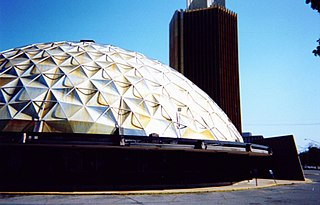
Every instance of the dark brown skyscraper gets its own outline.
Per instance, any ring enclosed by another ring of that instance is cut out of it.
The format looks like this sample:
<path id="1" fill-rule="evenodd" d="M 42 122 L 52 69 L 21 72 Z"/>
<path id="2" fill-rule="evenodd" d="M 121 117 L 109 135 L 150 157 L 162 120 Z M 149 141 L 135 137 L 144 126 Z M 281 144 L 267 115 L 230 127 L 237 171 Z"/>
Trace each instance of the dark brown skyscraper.
<path id="1" fill-rule="evenodd" d="M 183 74 L 197 85 L 209 95 L 226 113 L 241 134 L 241 119 L 240 100 L 239 77 L 238 49 L 237 26 L 237 15 L 224 7 L 222 4 L 218 5 L 214 4 L 206 8 L 201 8 L 182 10 L 176 11 L 170 23 L 170 66 L 174 68 Z"/>

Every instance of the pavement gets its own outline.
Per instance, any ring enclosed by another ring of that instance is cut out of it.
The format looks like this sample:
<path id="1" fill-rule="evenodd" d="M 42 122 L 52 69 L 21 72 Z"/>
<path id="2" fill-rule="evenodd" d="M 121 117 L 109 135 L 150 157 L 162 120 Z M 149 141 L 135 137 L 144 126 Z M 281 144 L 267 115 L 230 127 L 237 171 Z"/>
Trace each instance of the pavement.
<path id="1" fill-rule="evenodd" d="M 0 192 L 0 194 L 5 195 L 128 195 L 161 194 L 182 194 L 197 193 L 216 192 L 239 191 L 244 190 L 265 188 L 267 187 L 288 185 L 297 184 L 312 183 L 312 181 L 306 178 L 305 181 L 279 180 L 263 179 L 255 179 L 243 181 L 230 185 L 209 187 L 197 188 L 172 189 L 150 190 L 145 190 L 123 191 L 97 191 L 75 192 Z"/>
<path id="2" fill-rule="evenodd" d="M 250 205 L 265 204 L 319 204 L 320 200 L 320 170 L 306 170 L 305 173 L 307 180 L 305 181 L 271 180 L 261 179 L 240 182 L 230 186 L 226 186 L 199 188 L 184 189 L 154 190 L 120 191 L 98 192 L 71 192 L 23 193 L 0 193 L 0 205 L 5 204 L 94 204 L 252 204 Z"/>

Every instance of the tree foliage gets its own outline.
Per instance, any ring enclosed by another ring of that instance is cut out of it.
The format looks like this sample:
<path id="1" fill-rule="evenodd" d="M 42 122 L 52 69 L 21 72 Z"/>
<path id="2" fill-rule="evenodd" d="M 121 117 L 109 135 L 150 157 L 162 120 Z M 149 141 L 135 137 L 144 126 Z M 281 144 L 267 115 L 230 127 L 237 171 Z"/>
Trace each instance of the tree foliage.
<path id="1" fill-rule="evenodd" d="M 305 151 L 299 154 L 300 160 L 303 167 L 312 166 L 316 167 L 317 169 L 320 168 L 320 148 L 316 146 L 312 145 L 310 145 L 307 151 Z"/>
<path id="2" fill-rule="evenodd" d="M 314 10 L 317 10 L 320 14 L 320 0 L 306 0 L 306 4 L 310 4 L 309 3 L 311 4 L 311 8 Z M 320 58 L 320 39 L 317 40 L 317 41 L 319 45 L 311 52 L 316 56 L 319 56 Z"/>
<path id="3" fill-rule="evenodd" d="M 313 54 L 316 56 L 319 56 L 320 57 L 320 39 L 317 40 L 317 41 L 319 44 L 316 48 L 316 49 L 313 50 Z"/>
<path id="4" fill-rule="evenodd" d="M 311 4 L 311 8 L 318 11 L 320 14 L 320 0 L 306 0 L 306 4 L 312 3 Z"/>

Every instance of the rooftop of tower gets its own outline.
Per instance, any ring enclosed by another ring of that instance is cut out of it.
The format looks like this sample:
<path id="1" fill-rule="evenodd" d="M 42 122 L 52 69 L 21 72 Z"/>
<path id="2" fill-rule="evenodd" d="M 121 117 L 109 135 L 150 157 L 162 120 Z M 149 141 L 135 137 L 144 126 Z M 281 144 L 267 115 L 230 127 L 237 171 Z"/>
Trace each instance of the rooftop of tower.
<path id="1" fill-rule="evenodd" d="M 220 6 L 225 7 L 225 0 L 187 0 L 187 10 L 199 9 L 208 8 L 212 6 Z"/>

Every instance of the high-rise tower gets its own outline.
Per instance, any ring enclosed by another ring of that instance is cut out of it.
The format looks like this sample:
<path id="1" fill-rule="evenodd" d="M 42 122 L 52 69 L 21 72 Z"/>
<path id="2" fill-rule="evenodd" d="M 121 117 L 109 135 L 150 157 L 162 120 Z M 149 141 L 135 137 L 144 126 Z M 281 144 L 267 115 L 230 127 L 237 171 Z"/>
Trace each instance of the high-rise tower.
<path id="1" fill-rule="evenodd" d="M 237 25 L 237 15 L 233 12 L 225 8 L 225 0 L 187 0 L 187 10 L 177 10 L 174 14 L 170 23 L 170 66 L 174 68 L 183 74 L 197 85 L 209 95 L 226 113 L 230 119 L 241 133 L 241 119 L 240 100 L 239 77 L 238 48 Z"/>

